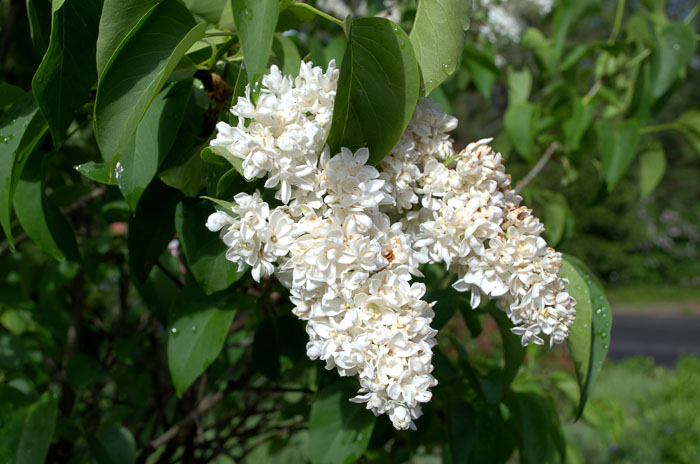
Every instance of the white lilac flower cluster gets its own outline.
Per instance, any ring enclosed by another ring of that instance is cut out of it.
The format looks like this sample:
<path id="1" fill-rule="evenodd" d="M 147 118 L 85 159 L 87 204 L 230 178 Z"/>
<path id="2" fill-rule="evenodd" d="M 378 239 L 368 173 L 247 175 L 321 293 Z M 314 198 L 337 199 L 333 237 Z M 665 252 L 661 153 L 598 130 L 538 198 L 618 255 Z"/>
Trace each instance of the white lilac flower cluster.
<path id="1" fill-rule="evenodd" d="M 497 298 L 516 326 L 512 331 L 522 336 L 522 343 L 562 342 L 574 317 L 574 301 L 564 287 L 566 281 L 558 276 L 562 256 L 545 246 L 540 222 L 525 207 L 519 207 L 520 198 L 509 186 L 500 155 L 480 141 L 455 155 L 448 133 L 456 127 L 456 119 L 443 113 L 437 105 L 424 98 L 418 105 L 412 120 L 397 146 L 376 168 L 368 164 L 368 149 L 331 154 L 323 144 L 330 126 L 338 73 L 332 61 L 326 72 L 303 62 L 298 78 L 284 77 L 275 66 L 263 79 L 258 103 L 253 105 L 248 91 L 231 110 L 240 119 L 237 128 L 219 122 L 218 135 L 211 145 L 226 147 L 229 157 L 242 160 L 245 179 L 267 178 L 264 187 L 275 188 L 275 207 L 263 199 L 259 192 L 237 194 L 228 211 L 211 214 L 206 227 L 219 233 L 228 248 L 226 256 L 242 269 L 250 265 L 255 281 L 274 274 L 289 290 L 295 314 L 307 323 L 309 358 L 325 360 L 327 369 L 336 369 L 341 376 L 358 376 L 361 390 L 351 401 L 363 403 L 377 415 L 387 413 L 397 429 L 415 428 L 414 420 L 421 416 L 421 404 L 431 400 L 430 388 L 437 384 L 431 373 L 436 331 L 430 327 L 433 303 L 424 302 L 425 285 L 411 280 L 420 276 L 420 264 L 443 262 L 459 276 L 455 289 L 472 292 L 472 303 L 476 308 L 482 296 Z"/>
<path id="2" fill-rule="evenodd" d="M 475 0 L 474 5 L 474 13 L 477 33 L 499 49 L 519 42 L 529 20 L 535 20 L 545 16 L 552 10 L 553 0 Z"/>

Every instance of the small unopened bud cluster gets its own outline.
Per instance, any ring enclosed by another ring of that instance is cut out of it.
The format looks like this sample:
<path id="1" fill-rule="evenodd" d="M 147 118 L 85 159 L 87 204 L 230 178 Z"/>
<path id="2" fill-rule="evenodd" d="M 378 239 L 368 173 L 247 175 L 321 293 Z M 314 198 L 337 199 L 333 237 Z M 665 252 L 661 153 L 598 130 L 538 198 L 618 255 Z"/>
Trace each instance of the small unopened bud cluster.
<path id="1" fill-rule="evenodd" d="M 368 149 L 351 150 L 344 148 L 333 154 L 323 144 L 330 127 L 338 73 L 332 61 L 326 71 L 303 62 L 297 78 L 284 77 L 275 66 L 263 79 L 259 100 L 254 106 L 247 92 L 231 110 L 240 119 L 237 128 L 221 122 L 213 145 L 226 147 L 230 157 L 242 159 L 244 176 L 249 180 L 267 177 L 264 187 L 275 188 L 276 207 L 265 202 L 259 192 L 236 194 L 230 210 L 211 214 L 206 227 L 219 232 L 228 249 L 226 256 L 242 269 L 250 265 L 255 281 L 274 274 L 289 290 L 295 314 L 307 323 L 307 356 L 325 361 L 327 369 L 336 369 L 341 376 L 358 376 L 361 390 L 351 401 L 363 403 L 376 414 L 387 414 L 397 429 L 415 428 L 414 420 L 421 416 L 421 404 L 431 400 L 430 388 L 438 383 L 432 375 L 432 349 L 436 343 L 436 331 L 430 327 L 433 303 L 424 302 L 425 285 L 411 280 L 421 276 L 420 264 L 443 262 L 460 277 L 454 287 L 460 291 L 471 291 L 473 307 L 478 305 L 482 296 L 497 298 L 516 326 L 513 330 L 526 343 L 562 342 L 574 317 L 573 303 L 558 274 L 562 256 L 547 247 L 540 235 L 543 227 L 511 189 L 499 155 L 481 141 L 455 155 L 449 135 L 457 121 L 427 99 L 419 102 L 412 120 L 397 146 L 376 168 L 368 164 Z"/>

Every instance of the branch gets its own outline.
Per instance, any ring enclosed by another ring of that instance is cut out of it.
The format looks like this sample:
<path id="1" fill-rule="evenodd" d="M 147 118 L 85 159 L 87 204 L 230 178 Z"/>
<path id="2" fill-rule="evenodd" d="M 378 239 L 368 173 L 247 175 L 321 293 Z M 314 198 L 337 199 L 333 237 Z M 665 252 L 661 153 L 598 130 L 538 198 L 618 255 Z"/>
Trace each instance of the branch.
<path id="1" fill-rule="evenodd" d="M 552 157 L 556 151 L 560 147 L 559 143 L 555 141 L 548 147 L 544 154 L 528 174 L 516 184 L 515 191 L 518 194 L 523 191 L 526 186 L 539 174 Z"/>
<path id="2" fill-rule="evenodd" d="M 189 413 L 186 417 L 166 431 L 159 437 L 149 443 L 149 447 L 156 449 L 166 443 L 179 434 L 180 431 L 191 422 L 200 415 L 206 412 L 212 408 L 223 399 L 226 392 L 220 391 L 214 394 L 206 396 L 202 399 L 194 410 Z"/>

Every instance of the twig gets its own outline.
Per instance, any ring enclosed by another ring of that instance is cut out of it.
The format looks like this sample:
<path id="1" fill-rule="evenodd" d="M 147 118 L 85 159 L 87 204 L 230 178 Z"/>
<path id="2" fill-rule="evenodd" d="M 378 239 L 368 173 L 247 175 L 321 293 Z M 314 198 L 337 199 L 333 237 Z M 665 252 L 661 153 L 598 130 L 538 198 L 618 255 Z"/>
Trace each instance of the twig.
<path id="1" fill-rule="evenodd" d="M 169 278 L 180 288 L 184 287 L 184 283 L 176 276 L 167 269 L 159 260 L 155 259 L 153 261 L 156 266 Z"/>
<path id="2" fill-rule="evenodd" d="M 213 407 L 224 398 L 226 392 L 221 391 L 214 394 L 206 396 L 202 399 L 194 410 L 189 413 L 186 417 L 166 431 L 159 437 L 149 443 L 149 447 L 155 450 L 179 434 L 180 431 L 197 417 L 206 412 Z"/>
<path id="3" fill-rule="evenodd" d="M 552 142 L 543 155 L 540 159 L 527 175 L 517 183 L 515 188 L 515 192 L 518 193 L 522 192 L 525 187 L 539 174 L 549 161 L 559 147 L 559 142 Z"/>

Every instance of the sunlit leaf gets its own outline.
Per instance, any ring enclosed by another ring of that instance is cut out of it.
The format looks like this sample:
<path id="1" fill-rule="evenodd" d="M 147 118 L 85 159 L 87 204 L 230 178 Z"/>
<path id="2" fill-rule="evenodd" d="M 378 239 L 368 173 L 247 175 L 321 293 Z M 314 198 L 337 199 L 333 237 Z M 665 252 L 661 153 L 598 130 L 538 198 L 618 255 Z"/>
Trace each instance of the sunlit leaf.
<path id="1" fill-rule="evenodd" d="M 207 296 L 195 285 L 188 285 L 181 292 L 179 297 L 174 300 L 169 313 L 169 328 L 167 348 L 169 370 L 177 393 L 180 397 L 189 387 L 209 366 L 220 353 L 237 309 L 235 300 L 229 301 L 224 293 L 220 293 Z"/>
<path id="2" fill-rule="evenodd" d="M 372 414 L 361 405 L 352 403 L 347 400 L 355 395 L 357 389 L 353 382 L 340 382 L 324 388 L 313 402 L 309 421 L 311 460 L 312 464 L 347 464 L 357 461 L 363 454 L 367 447 L 376 419 Z"/>
<path id="3" fill-rule="evenodd" d="M 466 0 L 436 0 L 432 1 L 419 1 L 415 21 L 411 30 L 410 39 L 422 74 L 425 94 L 429 94 L 452 74 L 459 64 L 469 24 L 470 2 Z"/>

